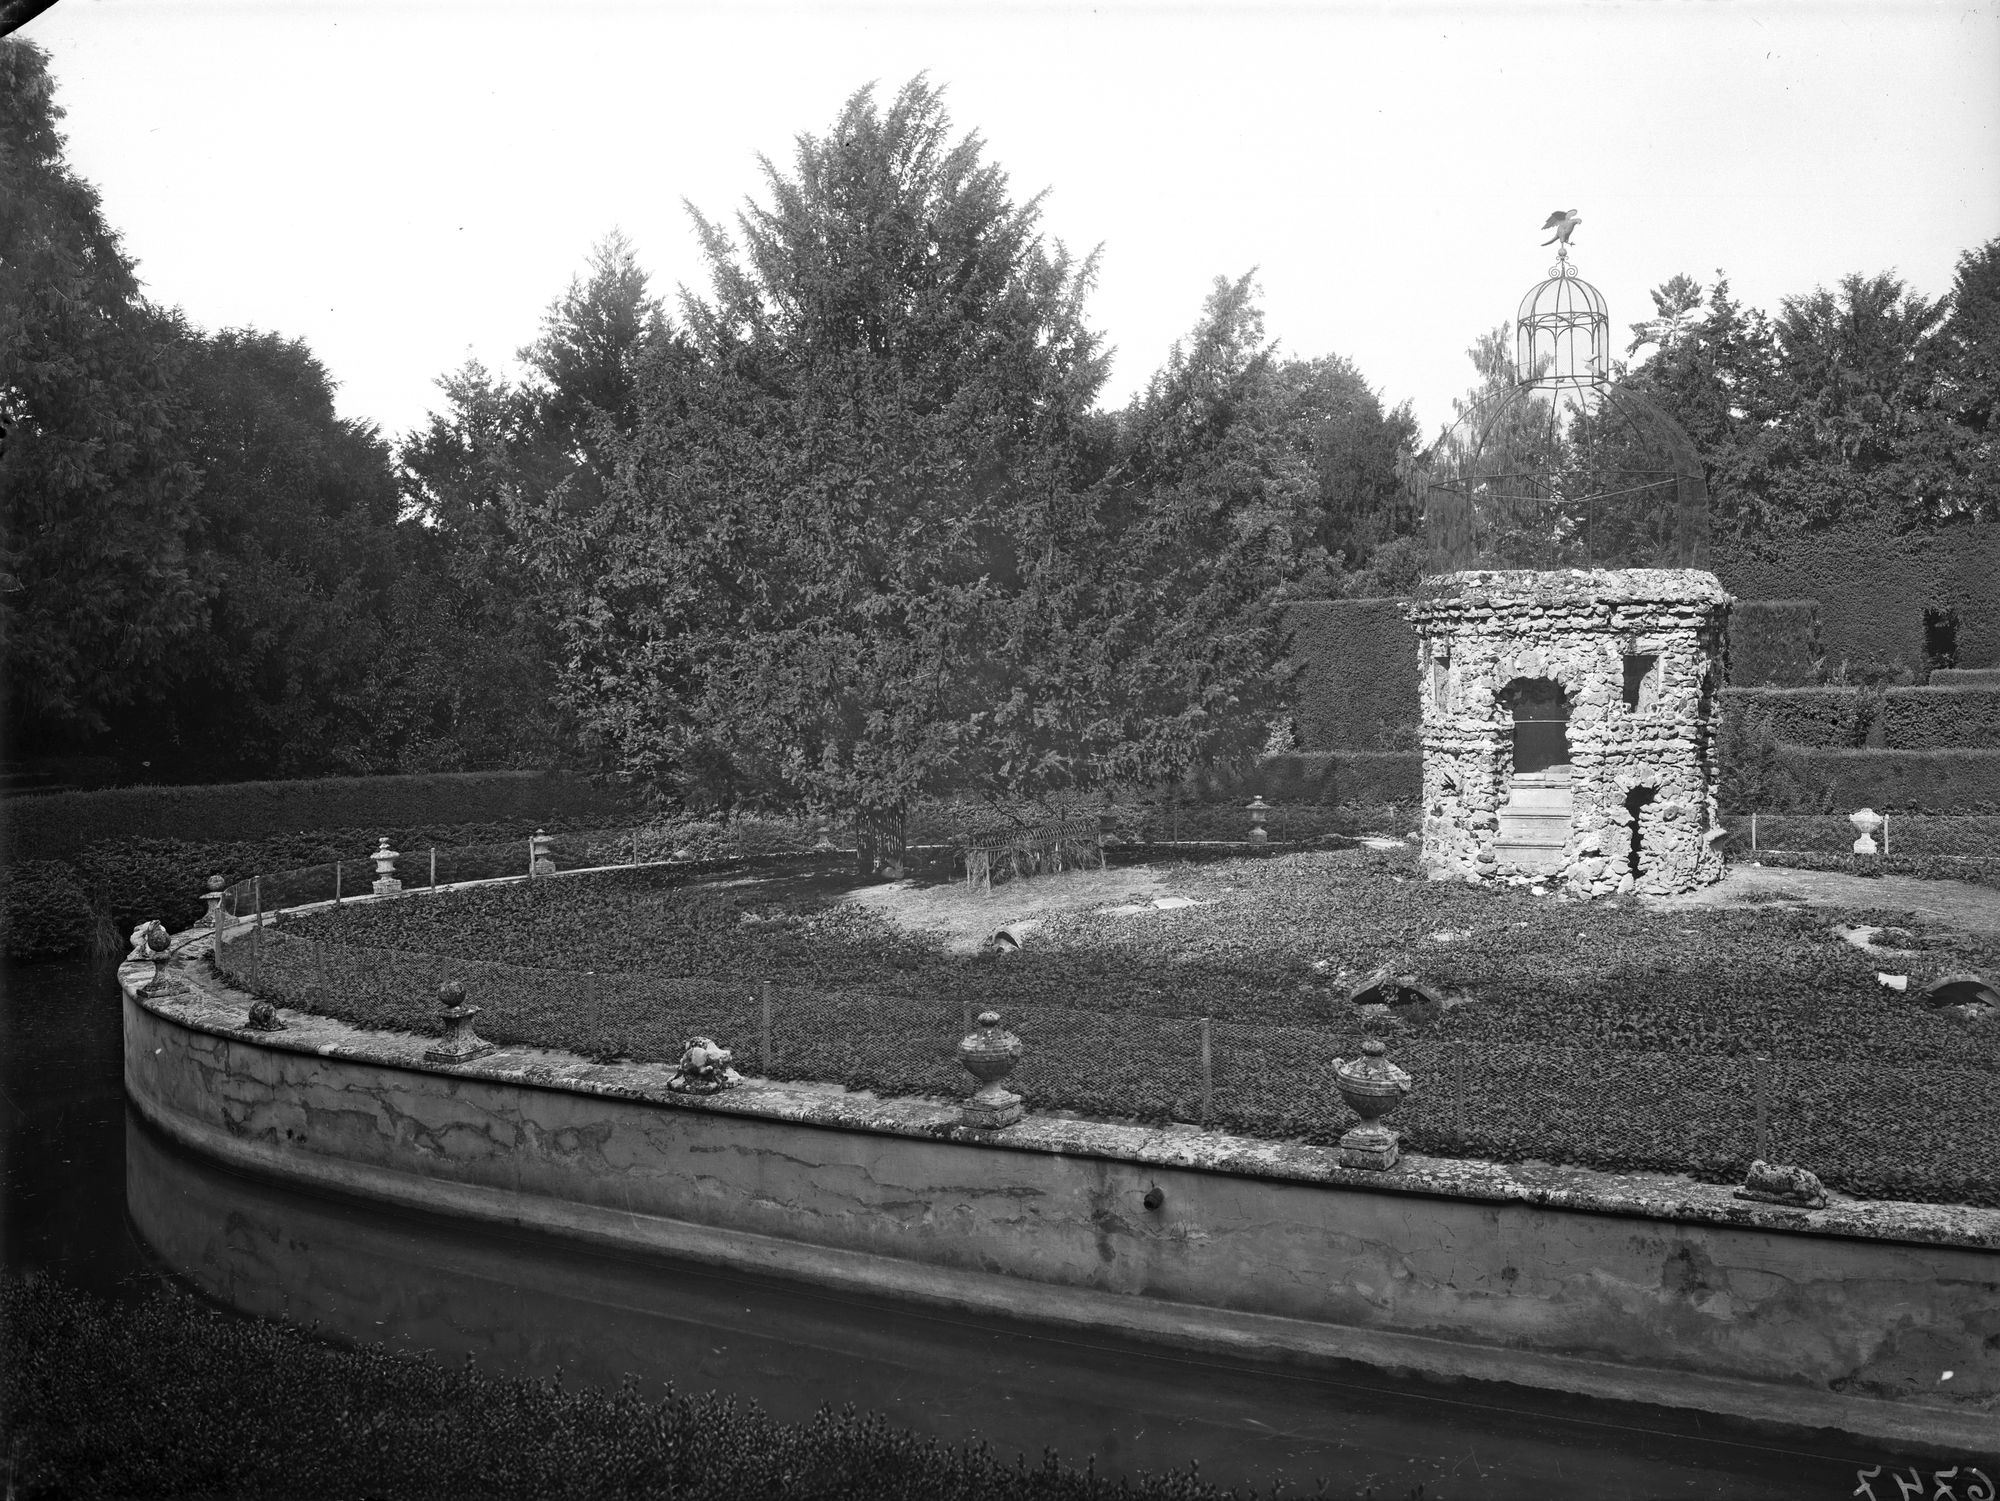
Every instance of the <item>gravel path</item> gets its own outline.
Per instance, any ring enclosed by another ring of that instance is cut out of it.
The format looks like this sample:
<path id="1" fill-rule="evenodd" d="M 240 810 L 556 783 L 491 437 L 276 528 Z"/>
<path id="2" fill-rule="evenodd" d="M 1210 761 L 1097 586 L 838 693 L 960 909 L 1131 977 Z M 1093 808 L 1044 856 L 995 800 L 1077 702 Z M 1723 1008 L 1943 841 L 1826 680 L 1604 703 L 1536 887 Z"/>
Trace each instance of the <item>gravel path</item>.
<path id="1" fill-rule="evenodd" d="M 971 891 L 963 882 L 924 886 L 908 881 L 859 888 L 844 897 L 880 913 L 906 928 L 943 934 L 947 952 L 973 953 L 1001 927 L 1065 911 L 1112 906 L 1131 901 L 1148 901 L 1167 892 L 1160 876 L 1148 865 L 1116 867 L 1099 871 L 1073 871 L 1002 883 L 988 893 Z"/>
<path id="2" fill-rule="evenodd" d="M 2000 890 L 1973 883 L 1892 875 L 1871 877 L 1752 864 L 1732 864 L 1722 881 L 1689 894 L 1646 899 L 1647 906 L 1660 907 L 1745 905 L 1753 896 L 1786 897 L 1809 906 L 1908 911 L 1966 931 L 2000 935 Z"/>

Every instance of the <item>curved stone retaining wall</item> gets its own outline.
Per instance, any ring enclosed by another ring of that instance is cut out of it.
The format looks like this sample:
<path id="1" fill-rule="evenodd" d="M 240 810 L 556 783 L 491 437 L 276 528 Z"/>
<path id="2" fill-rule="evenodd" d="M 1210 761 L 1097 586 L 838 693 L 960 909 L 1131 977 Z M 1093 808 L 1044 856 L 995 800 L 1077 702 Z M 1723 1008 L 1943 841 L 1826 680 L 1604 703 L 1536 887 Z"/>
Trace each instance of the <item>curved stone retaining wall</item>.
<path id="1" fill-rule="evenodd" d="M 756 1083 L 707 1099 L 670 1095 L 662 1065 L 602 1065 L 514 1047 L 453 1069 L 424 1064 L 425 1040 L 289 1013 L 283 1033 L 244 1030 L 246 998 L 226 991 L 196 962 L 186 994 L 142 999 L 146 965 L 125 969 L 126 1089 L 138 1110 L 179 1141 L 237 1166 L 410 1207 L 967 1308 L 1293 1362 L 1349 1360 L 1443 1376 L 1501 1380 L 1813 1427 L 1958 1457 L 1993 1445 L 2000 1405 L 2000 1212 L 1936 1206 L 1837 1204 L 1817 1213 L 1748 1203 L 1684 1180 L 1411 1159 L 1390 1175 L 1342 1169 L 1332 1149 L 1035 1116 L 1003 1133 L 962 1129 L 950 1104 Z"/>

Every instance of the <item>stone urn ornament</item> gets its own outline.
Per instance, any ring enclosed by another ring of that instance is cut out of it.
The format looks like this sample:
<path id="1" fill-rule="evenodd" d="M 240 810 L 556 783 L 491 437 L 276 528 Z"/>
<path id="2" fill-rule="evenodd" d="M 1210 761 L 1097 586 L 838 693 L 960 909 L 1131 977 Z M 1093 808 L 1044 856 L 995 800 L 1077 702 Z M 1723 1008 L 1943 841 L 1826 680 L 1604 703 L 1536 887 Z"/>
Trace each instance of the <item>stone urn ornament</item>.
<path id="1" fill-rule="evenodd" d="M 1854 853 L 1871 855 L 1879 853 L 1879 846 L 1873 836 L 1884 827 L 1885 819 L 1870 808 L 1862 808 L 1851 814 L 1848 821 L 1856 828 L 1858 836 L 1852 847 Z"/>
<path id="2" fill-rule="evenodd" d="M 1270 809 L 1259 794 L 1245 807 L 1250 816 L 1251 826 L 1248 835 L 1249 841 L 1253 844 L 1261 846 L 1268 842 L 1269 834 L 1264 822 Z"/>
<path id="3" fill-rule="evenodd" d="M 965 1036 L 957 1046 L 961 1063 L 982 1085 L 961 1108 L 960 1123 L 978 1129 L 1000 1129 L 1018 1123 L 1023 1117 L 1022 1098 L 1001 1086 L 1021 1057 L 1022 1047 L 1019 1037 L 1000 1028 L 1001 1014 L 990 1010 L 977 1017 L 977 1030 Z"/>
<path id="4" fill-rule="evenodd" d="M 531 850 L 530 873 L 534 876 L 548 876 L 557 873 L 552 851 L 553 839 L 539 828 L 531 838 L 530 845 Z"/>
<path id="5" fill-rule="evenodd" d="M 482 1008 L 467 1004 L 463 984 L 455 980 L 444 982 L 438 989 L 443 1034 L 439 1044 L 424 1051 L 425 1061 L 448 1064 L 462 1064 L 497 1051 L 497 1046 L 478 1037 L 473 1028 L 472 1020 Z"/>
<path id="6" fill-rule="evenodd" d="M 222 925 L 222 906 L 225 882 L 220 874 L 210 876 L 207 880 L 204 898 L 207 905 L 206 921 L 211 931 L 219 933 Z"/>
<path id="7" fill-rule="evenodd" d="M 395 874 L 395 861 L 400 858 L 399 853 L 391 849 L 388 838 L 384 835 L 378 848 L 371 857 L 376 869 L 376 877 L 371 888 L 377 896 L 395 895 L 402 891 L 402 884 Z"/>
<path id="8" fill-rule="evenodd" d="M 673 1075 L 668 1079 L 668 1088 L 679 1093 L 713 1094 L 741 1083 L 741 1075 L 731 1066 L 733 1051 L 720 1046 L 712 1039 L 698 1036 L 688 1041 Z"/>
<path id="9" fill-rule="evenodd" d="M 1361 1119 L 1361 1123 L 1344 1134 L 1340 1143 L 1340 1158 L 1343 1166 L 1378 1171 L 1395 1167 L 1399 1157 L 1398 1134 L 1380 1121 L 1392 1112 L 1412 1090 L 1411 1076 L 1387 1060 L 1385 1044 L 1372 1038 L 1363 1044 L 1363 1055 L 1352 1060 L 1333 1059 L 1336 1085 L 1344 1101 Z"/>

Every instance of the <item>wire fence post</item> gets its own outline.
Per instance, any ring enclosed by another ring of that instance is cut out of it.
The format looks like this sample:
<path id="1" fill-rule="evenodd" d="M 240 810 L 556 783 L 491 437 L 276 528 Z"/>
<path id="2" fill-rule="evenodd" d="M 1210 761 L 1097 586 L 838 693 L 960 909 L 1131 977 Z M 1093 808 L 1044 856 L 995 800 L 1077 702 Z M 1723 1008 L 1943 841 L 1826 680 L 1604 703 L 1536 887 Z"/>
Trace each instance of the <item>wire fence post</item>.
<path id="1" fill-rule="evenodd" d="M 968 1035 L 972 1032 L 972 1022 L 971 1003 L 967 1000 L 961 1000 L 961 1037 Z"/>
<path id="2" fill-rule="evenodd" d="M 1885 812 L 1882 816 L 1882 831 L 1881 849 L 1882 855 L 1886 858 L 1889 852 L 1889 831 L 1890 815 Z"/>
<path id="3" fill-rule="evenodd" d="M 1213 1080 L 1212 1055 L 1212 1031 L 1210 1018 L 1205 1016 L 1200 1021 L 1200 1053 L 1202 1080 L 1201 1105 L 1199 1123 L 1203 1129 L 1207 1128 L 1212 1108 Z"/>
<path id="4" fill-rule="evenodd" d="M 1769 1161 L 1767 1083 L 1767 1059 L 1762 1055 L 1752 1055 L 1755 1107 L 1754 1159 L 1762 1161 Z"/>
<path id="5" fill-rule="evenodd" d="M 261 933 L 262 929 L 261 874 L 253 879 L 254 901 L 254 913 L 252 965 L 252 985 L 253 991 L 261 986 Z"/>
<path id="6" fill-rule="evenodd" d="M 429 852 L 429 889 L 434 894 L 437 885 L 436 864 L 436 848 L 432 846 Z"/>
<path id="7" fill-rule="evenodd" d="M 527 843 L 529 852 L 527 874 L 531 879 L 534 875 L 534 844 L 533 837 L 529 836 Z"/>
<path id="8" fill-rule="evenodd" d="M 1463 1158 L 1466 1151 L 1466 1063 L 1462 1049 L 1458 1043 L 1452 1043 L 1443 1056 L 1450 1060 L 1450 1074 L 1452 1078 L 1452 1136 L 1458 1145 L 1458 1155 Z"/>
<path id="9" fill-rule="evenodd" d="M 343 900 L 342 891 L 342 862 L 337 858 L 335 862 L 335 893 L 334 898 L 336 906 L 340 906 Z"/>
<path id="10" fill-rule="evenodd" d="M 1758 814 L 1753 811 L 1751 819 L 1751 852 L 1756 852 L 1758 848 Z"/>
<path id="11" fill-rule="evenodd" d="M 772 1003 L 771 982 L 766 978 L 760 983 L 761 1013 L 761 1066 L 762 1076 L 767 1079 L 772 1078 Z"/>

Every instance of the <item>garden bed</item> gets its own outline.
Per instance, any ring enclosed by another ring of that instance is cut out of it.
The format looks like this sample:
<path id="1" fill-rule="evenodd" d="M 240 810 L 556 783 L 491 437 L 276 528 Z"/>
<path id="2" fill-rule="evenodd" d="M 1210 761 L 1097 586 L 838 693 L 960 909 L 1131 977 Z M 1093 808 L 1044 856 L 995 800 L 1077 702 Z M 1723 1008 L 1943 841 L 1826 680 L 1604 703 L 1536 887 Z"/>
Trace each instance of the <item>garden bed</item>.
<path id="1" fill-rule="evenodd" d="M 845 897 L 854 880 L 823 863 L 705 872 L 634 870 L 363 905 L 291 918 L 225 956 L 231 974 L 278 1001 L 375 1027 L 430 1031 L 439 980 L 463 979 L 493 1040 L 560 1047 L 602 1058 L 669 1060 L 698 1032 L 735 1047 L 745 1072 L 761 1071 L 764 986 L 771 1002 L 770 1074 L 901 1094 L 951 1096 L 966 1088 L 951 1051 L 971 1014 L 997 1008 L 1028 1048 L 1016 1079 L 1035 1108 L 1153 1121 L 1199 1121 L 1245 1134 L 1330 1142 L 1353 1121 L 1332 1091 L 1332 1064 L 1378 1034 L 1418 1084 L 1396 1121 L 1420 1152 L 1738 1177 L 1761 1142 L 1765 1157 L 1808 1165 L 1834 1186 L 1863 1196 L 2000 1204 L 2000 1017 L 1964 1021 L 1881 986 L 1878 970 L 1907 971 L 1912 991 L 1934 975 L 1969 969 L 2000 975 L 2000 939 L 1893 912 L 1582 904 L 1520 890 L 1423 882 L 1408 852 L 1363 849 L 1159 863 L 1132 872 L 1133 901 L 1049 913 L 1018 953 L 953 954 L 947 934 Z M 1362 1011 L 1346 997 L 1375 968 L 1423 975 L 1444 1004 Z M 1901 924 L 1915 952 L 1893 963 L 1839 939 L 1839 922 Z M 1205 1085 L 1200 1062 L 1205 1018 L 1213 1070 Z M 1153 907 L 1163 890 L 1197 905 Z"/>

